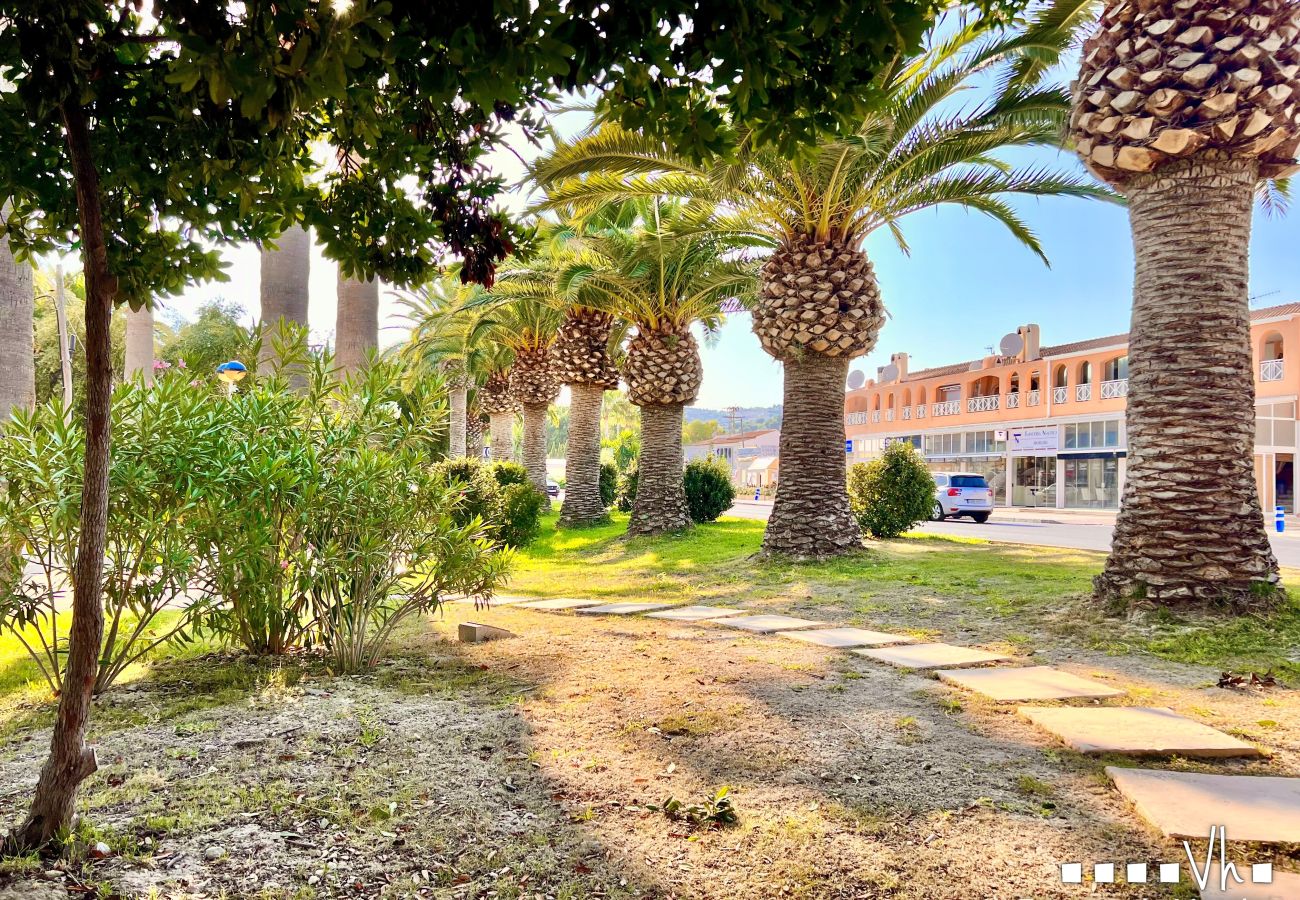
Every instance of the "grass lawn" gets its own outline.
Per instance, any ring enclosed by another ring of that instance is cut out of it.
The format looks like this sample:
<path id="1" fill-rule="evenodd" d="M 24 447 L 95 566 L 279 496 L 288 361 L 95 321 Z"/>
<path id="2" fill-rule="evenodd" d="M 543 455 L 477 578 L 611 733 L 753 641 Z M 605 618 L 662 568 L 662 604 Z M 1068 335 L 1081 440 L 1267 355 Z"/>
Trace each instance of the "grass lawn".
<path id="1" fill-rule="evenodd" d="M 872 623 L 955 639 L 1025 643 L 1066 641 L 1111 654 L 1146 653 L 1166 659 L 1236 671 L 1272 672 L 1292 686 L 1300 686 L 1300 571 L 1284 572 L 1292 595 L 1287 607 L 1273 616 L 1218 619 L 1181 618 L 1160 610 L 1136 620 L 1106 615 L 1087 598 L 1092 578 L 1101 568 L 1105 556 L 1095 552 L 917 535 L 876 543 L 858 556 L 822 564 L 795 564 L 757 559 L 765 522 L 727 518 L 676 537 L 623 540 L 627 516 L 616 515 L 611 525 L 558 532 L 550 519 L 538 542 L 520 553 L 509 591 L 536 595 L 684 601 L 819 613 L 855 623 Z"/>

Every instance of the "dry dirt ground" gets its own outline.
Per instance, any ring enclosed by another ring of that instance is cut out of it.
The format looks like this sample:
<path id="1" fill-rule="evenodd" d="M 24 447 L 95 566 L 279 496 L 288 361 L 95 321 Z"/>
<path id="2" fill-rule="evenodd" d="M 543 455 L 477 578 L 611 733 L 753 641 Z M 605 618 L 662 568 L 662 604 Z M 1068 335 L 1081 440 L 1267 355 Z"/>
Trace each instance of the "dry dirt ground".
<path id="1" fill-rule="evenodd" d="M 1183 861 L 1183 849 L 1146 828 L 1100 774 L 1104 763 L 1066 751 L 1005 708 L 981 703 L 928 677 L 781 638 L 642 618 L 593 618 L 499 607 L 483 612 L 455 605 L 404 636 L 398 656 L 371 676 L 331 680 L 303 663 L 268 669 L 247 661 L 212 658 L 172 664 L 107 698 L 97 737 L 102 768 L 83 793 L 83 850 L 55 869 L 35 861 L 10 861 L 0 878 L 11 890 L 74 886 L 74 896 L 172 897 L 721 898 L 1038 898 L 1194 896 L 1155 886 L 1061 886 L 1059 862 Z M 1284 692 L 1219 690 L 1209 669 L 1069 649 L 1059 644 L 1029 657 L 1125 687 L 1130 703 L 1168 706 L 1261 743 L 1273 756 L 1262 761 L 1207 764 L 1173 761 L 1156 765 L 1221 772 L 1300 775 L 1300 706 Z M 49 739 L 47 730 L 15 728 L 0 754 L 0 817 L 18 817 Z M 740 821 L 732 827 L 694 827 L 656 810 L 668 797 L 700 805 L 726 785 Z M 468 618 L 503 626 L 519 637 L 477 646 L 454 643 L 456 624 Z M 1300 870 L 1300 847 L 1240 853 L 1236 857 Z M 104 840 L 111 853 L 97 860 L 85 848 Z M 193 700 L 201 694 L 229 701 L 213 706 Z M 212 693 L 211 678 L 239 689 Z M 800 614 L 797 600 L 771 609 Z"/>

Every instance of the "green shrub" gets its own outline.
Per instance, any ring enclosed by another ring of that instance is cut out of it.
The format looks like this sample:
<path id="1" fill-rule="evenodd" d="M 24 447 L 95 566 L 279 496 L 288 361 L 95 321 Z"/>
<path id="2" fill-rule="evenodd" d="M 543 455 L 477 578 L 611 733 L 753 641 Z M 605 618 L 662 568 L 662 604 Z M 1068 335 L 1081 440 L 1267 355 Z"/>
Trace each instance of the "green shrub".
<path id="1" fill-rule="evenodd" d="M 611 463 L 602 463 L 600 468 L 599 481 L 599 492 L 602 505 L 607 509 L 615 504 L 618 496 L 618 471 L 615 465 Z"/>
<path id="2" fill-rule="evenodd" d="M 633 507 L 637 492 L 638 480 L 638 467 L 634 464 L 622 476 L 619 482 L 617 505 L 618 509 L 623 512 L 630 512 Z"/>
<path id="3" fill-rule="evenodd" d="M 532 542 L 540 531 L 543 512 L 550 507 L 550 498 L 528 484 L 509 484 L 502 491 L 499 511 L 497 515 L 497 536 L 502 543 L 510 547 L 522 547 Z"/>
<path id="4" fill-rule="evenodd" d="M 934 481 L 920 454 L 910 443 L 895 442 L 886 448 L 880 458 L 853 466 L 848 473 L 848 490 L 852 512 L 863 531 L 877 538 L 893 538 L 912 528 L 916 524 L 929 518 L 934 502 Z"/>
<path id="5" fill-rule="evenodd" d="M 431 467 L 431 473 L 436 483 L 453 490 L 461 497 L 452 518 L 459 525 L 465 525 L 476 517 L 485 523 L 495 523 L 501 500 L 501 487 L 493 472 L 475 459 L 442 460 Z"/>
<path id="6" fill-rule="evenodd" d="M 688 509 L 693 522 L 702 523 L 714 521 L 734 504 L 736 490 L 731 480 L 731 469 L 722 461 L 710 455 L 707 459 L 694 459 L 684 467 L 684 484 Z"/>
<path id="7" fill-rule="evenodd" d="M 528 484 L 528 477 L 526 468 L 521 464 L 510 461 L 491 463 L 488 469 L 499 486 L 503 487 L 513 484 Z"/>

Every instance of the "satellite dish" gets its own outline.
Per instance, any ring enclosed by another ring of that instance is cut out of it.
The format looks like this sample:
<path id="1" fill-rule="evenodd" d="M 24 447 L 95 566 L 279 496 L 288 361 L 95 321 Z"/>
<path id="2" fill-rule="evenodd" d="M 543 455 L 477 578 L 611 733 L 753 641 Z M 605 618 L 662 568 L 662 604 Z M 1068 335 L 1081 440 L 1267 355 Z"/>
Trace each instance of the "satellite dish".
<path id="1" fill-rule="evenodd" d="M 1000 343 L 1000 350 L 1002 355 L 1007 356 L 1016 356 L 1024 349 L 1024 341 L 1021 335 L 1017 333 L 1009 333 L 1003 337 Z"/>
<path id="2" fill-rule="evenodd" d="M 880 373 L 882 383 L 896 381 L 899 375 L 899 370 L 897 365 L 891 363 L 883 368 Z"/>
<path id="3" fill-rule="evenodd" d="M 855 390 L 862 387 L 865 382 L 865 374 L 860 370 L 854 370 L 849 373 L 847 380 L 847 385 L 850 390 Z"/>

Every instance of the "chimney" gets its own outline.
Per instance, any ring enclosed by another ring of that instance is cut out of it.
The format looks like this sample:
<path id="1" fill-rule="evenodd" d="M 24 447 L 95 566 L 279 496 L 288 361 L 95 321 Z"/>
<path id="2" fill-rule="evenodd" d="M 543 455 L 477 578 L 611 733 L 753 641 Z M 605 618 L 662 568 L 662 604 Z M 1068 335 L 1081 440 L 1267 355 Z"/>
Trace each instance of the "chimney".
<path id="1" fill-rule="evenodd" d="M 1040 329 L 1038 325 L 1032 323 L 1020 327 L 1017 331 L 1023 341 L 1023 346 L 1020 356 L 1020 361 L 1025 362 L 1041 359 L 1040 346 Z"/>
<path id="2" fill-rule="evenodd" d="M 900 382 L 906 379 L 908 372 L 908 353 L 896 353 L 891 355 L 891 363 L 897 367 L 898 372 L 898 376 L 897 380 Z"/>

